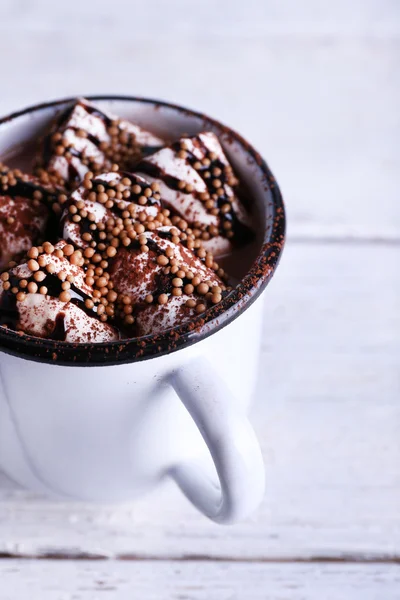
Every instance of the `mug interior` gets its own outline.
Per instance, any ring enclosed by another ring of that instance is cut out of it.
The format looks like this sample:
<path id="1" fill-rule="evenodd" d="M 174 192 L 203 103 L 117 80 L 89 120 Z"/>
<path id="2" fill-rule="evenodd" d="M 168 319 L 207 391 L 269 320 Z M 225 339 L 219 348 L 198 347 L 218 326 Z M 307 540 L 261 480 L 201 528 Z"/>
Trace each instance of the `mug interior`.
<path id="1" fill-rule="evenodd" d="M 278 263 L 284 242 L 285 226 L 285 216 L 281 193 L 269 168 L 254 148 L 237 133 L 220 123 L 200 113 L 175 105 L 154 100 L 130 97 L 86 96 L 104 110 L 133 121 L 163 138 L 171 141 L 183 135 L 194 135 L 205 130 L 212 131 L 217 134 L 229 159 L 240 179 L 245 185 L 251 204 L 249 208 L 256 232 L 256 241 L 246 249 L 234 251 L 229 260 L 230 265 L 224 267 L 241 281 L 223 301 L 188 323 L 170 329 L 162 333 L 113 342 L 96 344 L 59 342 L 21 334 L 0 327 L 0 348 L 4 351 L 29 359 L 66 365 L 100 365 L 133 362 L 165 354 L 197 342 L 215 332 L 235 319 L 257 298 L 269 281 Z M 46 132 L 51 122 L 74 99 L 67 99 L 29 108 L 0 120 L 0 160 L 12 165 L 14 156 L 20 157 L 17 166 L 28 169 L 35 142 Z"/>

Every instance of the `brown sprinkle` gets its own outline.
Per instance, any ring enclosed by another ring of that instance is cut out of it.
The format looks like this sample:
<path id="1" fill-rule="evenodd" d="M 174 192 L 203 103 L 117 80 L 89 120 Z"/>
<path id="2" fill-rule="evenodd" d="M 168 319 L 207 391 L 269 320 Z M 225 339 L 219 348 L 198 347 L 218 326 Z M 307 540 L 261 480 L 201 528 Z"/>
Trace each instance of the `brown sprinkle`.
<path id="1" fill-rule="evenodd" d="M 38 271 L 40 267 L 39 268 L 39 263 L 35 260 L 34 259 L 30 259 L 27 264 L 28 268 L 33 272 Z"/>
<path id="2" fill-rule="evenodd" d="M 59 296 L 59 300 L 62 302 L 68 302 L 71 300 L 71 296 L 69 292 L 67 291 L 62 291 Z"/>
<path id="3" fill-rule="evenodd" d="M 41 282 L 46 278 L 46 274 L 42 271 L 37 271 L 39 272 L 35 272 L 33 276 L 35 281 L 40 283 Z"/>

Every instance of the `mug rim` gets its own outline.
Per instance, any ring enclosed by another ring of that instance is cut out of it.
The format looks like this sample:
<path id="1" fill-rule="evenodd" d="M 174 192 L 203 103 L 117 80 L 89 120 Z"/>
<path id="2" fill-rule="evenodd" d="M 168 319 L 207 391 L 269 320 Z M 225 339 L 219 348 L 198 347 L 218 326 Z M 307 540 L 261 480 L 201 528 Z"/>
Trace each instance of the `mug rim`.
<path id="1" fill-rule="evenodd" d="M 157 334 L 102 343 L 81 343 L 63 342 L 31 336 L 0 327 L 0 350 L 25 359 L 63 366 L 107 366 L 132 363 L 162 356 L 190 346 L 207 338 L 235 320 L 260 296 L 272 277 L 278 265 L 285 242 L 286 220 L 283 198 L 277 183 L 266 162 L 252 145 L 245 140 L 239 133 L 217 120 L 197 111 L 172 103 L 150 98 L 126 95 L 90 95 L 71 97 L 33 105 L 0 118 L 0 127 L 6 123 L 25 115 L 73 101 L 82 96 L 91 101 L 122 101 L 135 102 L 173 109 L 178 112 L 201 120 L 205 126 L 210 125 L 218 129 L 226 138 L 235 142 L 253 159 L 262 176 L 262 181 L 272 198 L 272 223 L 269 234 L 265 233 L 260 250 L 250 269 L 237 286 L 218 304 L 186 323 L 179 325 Z"/>

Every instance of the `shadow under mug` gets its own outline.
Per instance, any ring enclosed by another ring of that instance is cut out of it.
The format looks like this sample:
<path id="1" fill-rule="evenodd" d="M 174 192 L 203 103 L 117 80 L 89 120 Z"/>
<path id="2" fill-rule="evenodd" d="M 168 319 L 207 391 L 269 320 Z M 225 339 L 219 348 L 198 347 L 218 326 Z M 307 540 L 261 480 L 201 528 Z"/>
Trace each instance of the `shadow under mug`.
<path id="1" fill-rule="evenodd" d="M 285 216 L 280 191 L 268 167 L 256 151 L 235 132 L 205 115 L 166 102 L 130 97 L 103 96 L 91 98 L 102 108 L 134 121 L 168 139 L 211 129 L 219 136 L 236 171 L 248 187 L 258 228 L 259 241 L 251 268 L 241 282 L 222 302 L 191 322 L 158 335 L 103 344 L 72 344 L 19 335 L 11 330 L 0 329 L 0 466 L 10 477 L 27 488 L 64 498 L 104 501 L 130 500 L 151 490 L 165 477 L 173 477 L 188 498 L 202 513 L 219 523 L 230 523 L 249 515 L 262 499 L 264 488 L 264 467 L 260 447 L 246 415 L 256 380 L 263 304 L 260 298 L 278 263 L 284 242 Z M 28 108 L 0 120 L 0 156 L 5 156 L 16 147 L 22 147 L 41 135 L 55 115 L 65 108 L 70 100 L 63 100 Z"/>

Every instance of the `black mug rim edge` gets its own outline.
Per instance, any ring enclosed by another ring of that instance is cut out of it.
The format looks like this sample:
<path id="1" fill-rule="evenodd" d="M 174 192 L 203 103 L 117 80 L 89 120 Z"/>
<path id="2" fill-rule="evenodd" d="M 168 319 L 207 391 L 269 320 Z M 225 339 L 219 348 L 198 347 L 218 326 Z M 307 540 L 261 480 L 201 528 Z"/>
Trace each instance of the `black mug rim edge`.
<path id="1" fill-rule="evenodd" d="M 216 127 L 240 145 L 254 160 L 261 171 L 273 201 L 273 220 L 270 237 L 265 237 L 261 249 L 250 270 L 234 290 L 222 302 L 188 323 L 170 329 L 162 333 L 142 337 L 103 343 L 80 343 L 60 342 L 22 334 L 0 327 L 0 350 L 25 359 L 63 366 L 101 366 L 131 363 L 162 356 L 190 346 L 210 336 L 229 324 L 242 314 L 260 296 L 272 277 L 278 265 L 285 241 L 286 221 L 284 205 L 282 195 L 274 177 L 267 164 L 257 151 L 239 133 L 203 113 L 168 102 L 154 99 L 125 95 L 88 95 L 61 99 L 33 105 L 0 118 L 0 126 L 21 116 L 76 100 L 77 97 L 84 97 L 92 101 L 109 100 L 139 102 L 172 109 L 199 119 Z"/>

